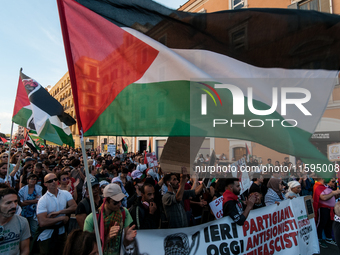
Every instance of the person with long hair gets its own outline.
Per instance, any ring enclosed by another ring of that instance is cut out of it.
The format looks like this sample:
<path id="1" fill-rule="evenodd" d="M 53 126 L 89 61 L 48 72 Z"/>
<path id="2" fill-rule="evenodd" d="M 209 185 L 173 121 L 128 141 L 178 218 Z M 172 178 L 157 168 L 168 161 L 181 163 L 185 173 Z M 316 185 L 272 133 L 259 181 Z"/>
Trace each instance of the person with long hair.
<path id="1" fill-rule="evenodd" d="M 73 254 L 82 255 L 97 255 L 99 254 L 95 235 L 92 231 L 92 233 L 85 231 L 83 233 L 82 229 L 74 229 L 68 236 L 64 249 L 63 254 L 66 255 L 75 255 Z"/>

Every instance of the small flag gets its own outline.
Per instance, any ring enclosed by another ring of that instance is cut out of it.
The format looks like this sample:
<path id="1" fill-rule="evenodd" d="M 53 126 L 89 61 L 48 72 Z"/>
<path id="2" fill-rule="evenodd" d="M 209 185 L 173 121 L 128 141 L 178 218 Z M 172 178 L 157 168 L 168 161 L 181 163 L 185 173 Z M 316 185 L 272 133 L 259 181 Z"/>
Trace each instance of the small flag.
<path id="1" fill-rule="evenodd" d="M 151 153 L 152 152 L 151 149 L 151 138 L 149 138 L 148 152 Z"/>
<path id="2" fill-rule="evenodd" d="M 124 153 L 127 153 L 128 151 L 128 147 L 125 141 L 124 140 L 122 136 L 122 146 Z"/>

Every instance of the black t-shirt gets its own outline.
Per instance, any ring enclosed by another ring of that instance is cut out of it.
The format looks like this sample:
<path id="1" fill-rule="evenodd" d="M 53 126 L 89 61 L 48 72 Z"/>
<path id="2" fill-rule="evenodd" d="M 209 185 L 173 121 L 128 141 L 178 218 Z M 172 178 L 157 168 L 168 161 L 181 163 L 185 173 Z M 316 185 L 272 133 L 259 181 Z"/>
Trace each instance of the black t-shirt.
<path id="1" fill-rule="evenodd" d="M 233 221 L 237 224 L 242 226 L 244 223 L 246 219 L 247 218 L 243 215 L 243 211 L 245 206 L 242 202 L 233 200 L 230 200 L 226 202 L 223 207 L 223 216 L 230 216 Z"/>
<path id="2" fill-rule="evenodd" d="M 84 198 L 84 199 L 80 201 L 76 209 L 75 214 L 76 215 L 80 214 L 84 214 L 88 215 L 92 212 L 91 210 L 90 199 L 88 198 Z M 100 200 L 98 205 L 95 204 L 96 212 L 100 206 L 101 206 L 103 202 L 103 198 L 101 197 L 100 196 Z"/>

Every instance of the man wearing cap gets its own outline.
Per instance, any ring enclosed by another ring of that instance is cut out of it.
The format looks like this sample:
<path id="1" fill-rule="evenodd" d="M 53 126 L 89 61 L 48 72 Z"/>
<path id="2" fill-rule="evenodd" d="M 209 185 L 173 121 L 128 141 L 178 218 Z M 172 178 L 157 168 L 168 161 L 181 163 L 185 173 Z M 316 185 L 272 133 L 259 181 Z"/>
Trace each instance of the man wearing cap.
<path id="1" fill-rule="evenodd" d="M 72 196 L 68 191 L 58 189 L 58 180 L 55 174 L 51 173 L 45 176 L 44 180 L 44 184 L 47 188 L 47 192 L 39 200 L 37 206 L 37 216 L 40 228 L 38 229 L 39 235 L 37 239 L 40 251 L 39 254 L 62 254 L 66 238 L 66 234 L 64 225 L 68 222 L 69 218 L 65 214 L 72 214 L 76 209 L 77 205 Z"/>
<path id="2" fill-rule="evenodd" d="M 91 213 L 91 209 L 90 200 L 87 196 L 79 203 L 75 212 L 77 222 L 81 229 L 83 229 L 84 225 L 85 218 Z M 100 185 L 96 177 L 91 176 L 90 178 L 91 182 L 93 196 L 96 210 L 98 210 L 99 206 L 102 204 L 103 200 L 99 193 L 99 187 Z M 87 185 L 85 180 L 86 194 L 88 194 L 88 190 Z"/>
<path id="3" fill-rule="evenodd" d="M 121 202 L 125 196 L 122 192 L 121 188 L 116 184 L 111 183 L 105 187 L 103 194 L 104 198 L 102 206 L 99 209 L 100 213 L 97 217 L 98 219 L 99 231 L 104 228 L 104 235 L 100 236 L 102 244 L 104 250 L 104 254 L 116 255 L 120 254 L 120 249 L 121 237 L 123 239 L 123 243 L 125 247 L 129 245 L 134 239 L 137 233 L 133 226 L 129 228 L 129 226 L 132 222 L 131 216 L 127 209 L 121 206 Z M 86 231 L 93 232 L 94 230 L 93 218 L 92 213 L 87 216 L 85 221 L 83 230 Z M 124 237 L 122 237 L 123 229 L 125 234 Z"/>

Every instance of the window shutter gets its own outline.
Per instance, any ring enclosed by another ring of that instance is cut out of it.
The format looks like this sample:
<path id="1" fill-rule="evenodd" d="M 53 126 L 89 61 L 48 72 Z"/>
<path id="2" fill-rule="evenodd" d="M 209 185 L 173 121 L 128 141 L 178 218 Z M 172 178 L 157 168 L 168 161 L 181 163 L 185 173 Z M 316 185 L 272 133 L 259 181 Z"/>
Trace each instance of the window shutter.
<path id="1" fill-rule="evenodd" d="M 319 11 L 322 12 L 326 13 L 330 13 L 330 0 L 319 0 Z"/>

